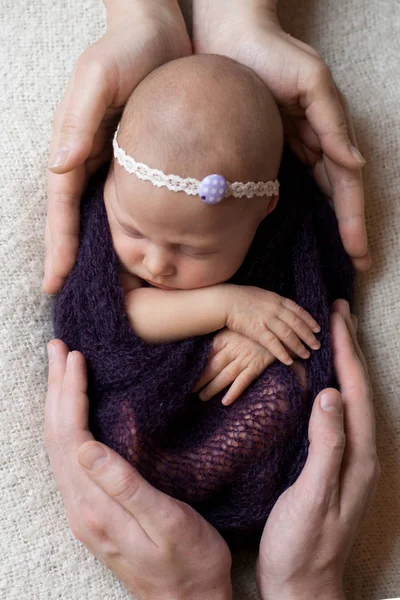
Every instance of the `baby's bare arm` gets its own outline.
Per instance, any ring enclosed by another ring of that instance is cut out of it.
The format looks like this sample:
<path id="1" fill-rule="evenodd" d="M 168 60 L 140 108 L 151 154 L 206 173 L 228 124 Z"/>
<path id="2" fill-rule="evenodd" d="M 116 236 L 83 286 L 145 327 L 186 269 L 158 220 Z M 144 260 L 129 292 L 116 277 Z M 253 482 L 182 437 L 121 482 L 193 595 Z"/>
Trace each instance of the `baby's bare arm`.
<path id="1" fill-rule="evenodd" d="M 139 288 L 128 292 L 125 296 L 126 309 L 132 327 L 139 337 L 147 343 L 163 343 L 181 340 L 196 335 L 203 335 L 220 329 L 224 327 L 228 316 L 227 287 L 234 287 L 227 284 L 219 284 L 203 288 L 190 290 L 164 290 L 153 288 Z"/>
<path id="2" fill-rule="evenodd" d="M 227 284 L 218 284 L 210 287 L 193 290 L 163 290 L 152 288 L 139 288 L 127 293 L 125 297 L 127 312 L 133 329 L 147 343 L 160 343 L 180 340 L 196 335 L 207 334 L 225 327 L 242 334 L 266 348 L 277 358 L 289 366 L 293 361 L 288 353 L 288 349 L 305 360 L 310 354 L 301 341 L 305 342 L 313 349 L 318 349 L 320 345 L 313 332 L 321 330 L 311 315 L 291 300 L 282 297 L 274 293 L 256 287 Z"/>

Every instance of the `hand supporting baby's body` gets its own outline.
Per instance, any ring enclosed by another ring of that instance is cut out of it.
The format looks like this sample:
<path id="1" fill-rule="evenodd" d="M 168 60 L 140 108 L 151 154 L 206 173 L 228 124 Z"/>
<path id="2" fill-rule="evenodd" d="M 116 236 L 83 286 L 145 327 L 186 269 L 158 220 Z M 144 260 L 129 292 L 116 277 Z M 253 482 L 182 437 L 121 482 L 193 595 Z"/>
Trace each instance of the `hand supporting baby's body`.
<path id="1" fill-rule="evenodd" d="M 274 293 L 251 286 L 240 286 L 226 283 L 193 290 L 163 290 L 151 287 L 144 287 L 138 278 L 125 276 L 125 300 L 128 317 L 135 332 L 147 343 L 166 343 L 219 330 L 209 360 L 214 358 L 214 364 L 208 363 L 206 370 L 193 391 L 197 391 L 214 379 L 200 395 L 200 399 L 207 400 L 230 384 L 233 384 L 223 399 L 223 404 L 228 405 L 235 401 L 256 378 L 277 359 L 289 366 L 294 363 L 286 347 L 290 350 L 292 355 L 305 359 L 311 355 L 302 342 L 316 350 L 321 346 L 313 332 L 317 333 L 321 329 L 310 314 L 295 303 Z"/>

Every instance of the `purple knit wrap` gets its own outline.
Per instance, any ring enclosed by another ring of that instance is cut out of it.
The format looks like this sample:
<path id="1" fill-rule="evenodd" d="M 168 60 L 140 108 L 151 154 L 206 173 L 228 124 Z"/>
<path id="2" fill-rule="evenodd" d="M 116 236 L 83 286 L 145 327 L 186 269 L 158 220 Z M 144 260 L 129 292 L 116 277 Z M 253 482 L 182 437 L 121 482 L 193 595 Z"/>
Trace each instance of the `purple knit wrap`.
<path id="1" fill-rule="evenodd" d="M 328 327 L 329 306 L 338 297 L 352 300 L 353 270 L 340 241 L 336 220 L 327 202 L 323 200 L 302 165 L 286 150 L 280 173 L 281 195 L 277 208 L 260 226 L 245 261 L 230 282 L 261 287 L 293 299 L 316 318 L 322 329 L 319 335 L 322 347 L 305 362 L 308 388 L 306 394 L 293 372 L 281 363 L 273 363 L 230 408 L 221 405 L 222 392 L 205 404 L 191 391 L 205 367 L 214 334 L 196 337 L 179 342 L 156 345 L 145 344 L 132 331 L 125 312 L 118 260 L 113 248 L 103 200 L 103 188 L 107 170 L 103 169 L 92 178 L 82 202 L 80 247 L 77 262 L 55 302 L 55 334 L 73 350 L 80 350 L 87 360 L 89 375 L 90 427 L 95 437 L 118 452 L 135 466 L 146 479 L 161 490 L 190 504 L 222 532 L 260 530 L 278 496 L 296 480 L 304 464 L 308 449 L 307 428 L 313 399 L 320 390 L 334 384 L 332 353 Z"/>

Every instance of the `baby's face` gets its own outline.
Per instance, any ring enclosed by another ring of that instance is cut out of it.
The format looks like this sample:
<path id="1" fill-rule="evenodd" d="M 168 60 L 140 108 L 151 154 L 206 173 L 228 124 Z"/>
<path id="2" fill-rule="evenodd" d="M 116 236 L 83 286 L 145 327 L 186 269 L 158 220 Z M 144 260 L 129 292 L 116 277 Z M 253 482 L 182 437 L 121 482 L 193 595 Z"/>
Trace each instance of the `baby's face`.
<path id="1" fill-rule="evenodd" d="M 152 285 L 177 289 L 194 289 L 224 282 L 234 275 L 242 263 L 261 220 L 259 211 L 249 210 L 245 203 L 253 200 L 229 198 L 214 206 L 204 204 L 198 196 L 189 196 L 182 192 L 178 193 L 171 192 L 165 188 L 156 188 L 151 183 L 142 181 L 124 171 L 115 161 L 107 179 L 104 191 L 105 204 L 114 247 L 124 271 L 145 280 Z"/>

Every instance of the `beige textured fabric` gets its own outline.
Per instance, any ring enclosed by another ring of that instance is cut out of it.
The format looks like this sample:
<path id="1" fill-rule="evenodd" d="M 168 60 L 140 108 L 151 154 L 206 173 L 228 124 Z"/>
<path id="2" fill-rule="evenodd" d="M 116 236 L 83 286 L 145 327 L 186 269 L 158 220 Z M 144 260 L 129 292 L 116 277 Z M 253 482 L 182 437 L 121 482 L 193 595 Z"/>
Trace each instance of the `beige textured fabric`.
<path id="1" fill-rule="evenodd" d="M 129 597 L 120 584 L 71 536 L 61 500 L 52 477 L 43 444 L 43 410 L 46 385 L 45 342 L 51 337 L 50 300 L 41 294 L 46 190 L 46 166 L 53 112 L 63 92 L 78 55 L 104 31 L 104 6 L 96 0 L 62 2 L 2 0 L 0 8 L 1 98 L 0 122 L 2 157 L 0 173 L 0 265 L 0 363 L 1 373 L 0 408 L 1 472 L 0 597 L 6 599 L 96 599 L 121 600 Z M 400 229 L 399 201 L 399 61 L 400 17 L 394 0 L 324 0 L 319 2 L 286 0 L 280 8 L 289 31 L 316 46 L 330 63 L 337 80 L 351 102 L 361 150 L 369 162 L 366 177 L 368 224 L 374 260 L 374 269 L 360 279 L 360 327 L 376 394 L 378 444 L 383 473 L 378 497 L 351 556 L 345 582 L 352 600 L 387 598 L 400 595 L 399 424 L 399 386 L 400 273 L 398 268 Z M 256 599 L 252 555 L 245 553 L 236 556 L 234 577 L 237 599 Z"/>

